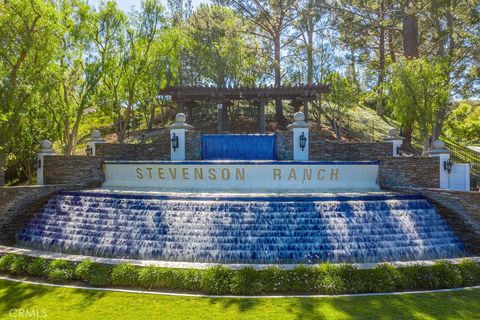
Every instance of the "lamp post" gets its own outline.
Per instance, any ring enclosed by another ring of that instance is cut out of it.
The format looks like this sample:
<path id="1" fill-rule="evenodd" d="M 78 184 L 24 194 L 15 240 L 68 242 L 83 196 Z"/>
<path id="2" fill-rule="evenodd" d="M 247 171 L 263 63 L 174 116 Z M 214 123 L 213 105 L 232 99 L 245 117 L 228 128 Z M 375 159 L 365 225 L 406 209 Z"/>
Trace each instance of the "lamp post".
<path id="1" fill-rule="evenodd" d="M 175 134 L 177 133 L 173 133 L 171 139 L 171 146 L 174 152 L 179 148 L 179 137 Z"/>
<path id="2" fill-rule="evenodd" d="M 193 126 L 186 124 L 186 117 L 184 113 L 180 113 L 176 115 L 174 124 L 170 126 L 170 130 L 171 160 L 178 160 L 176 161 L 186 160 L 186 132 L 193 130 Z"/>
<path id="3" fill-rule="evenodd" d="M 299 138 L 299 142 L 301 150 L 304 151 L 304 150 L 306 146 L 307 138 L 306 139 L 305 135 L 303 131 Z"/>
<path id="4" fill-rule="evenodd" d="M 301 112 L 297 112 L 294 116 L 294 122 L 287 127 L 293 132 L 293 160 L 298 160 L 305 161 L 309 160 L 309 149 L 308 145 L 309 131 L 309 124 L 305 120 L 305 115 Z"/>

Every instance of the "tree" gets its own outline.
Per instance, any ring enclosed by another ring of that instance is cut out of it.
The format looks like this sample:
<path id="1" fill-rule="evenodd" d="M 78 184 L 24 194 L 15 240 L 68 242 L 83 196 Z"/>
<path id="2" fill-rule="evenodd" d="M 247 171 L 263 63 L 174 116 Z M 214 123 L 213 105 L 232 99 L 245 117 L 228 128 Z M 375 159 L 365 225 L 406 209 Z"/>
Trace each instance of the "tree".
<path id="1" fill-rule="evenodd" d="M 248 35 L 244 33 L 245 21 L 239 17 L 228 8 L 212 5 L 200 5 L 187 21 L 187 32 L 189 40 L 189 50 L 193 64 L 192 68 L 200 82 L 207 84 L 214 84 L 219 87 L 245 85 L 250 85 L 255 83 L 259 69 L 258 60 L 255 54 L 257 43 Z"/>
<path id="2" fill-rule="evenodd" d="M 418 128 L 425 152 L 427 151 L 433 136 L 436 115 L 440 107 L 448 102 L 450 89 L 444 71 L 445 63 L 441 61 L 436 61 L 430 62 L 425 59 L 418 59 L 412 60 L 406 59 L 402 59 L 391 65 L 389 72 L 389 77 L 386 83 L 387 99 L 387 103 L 392 112 L 393 117 L 403 126 L 407 125 Z"/>
<path id="3" fill-rule="evenodd" d="M 467 145 L 471 145 L 480 144 L 480 102 L 476 101 L 468 102 L 470 101 L 461 101 L 458 105 L 448 117 L 446 120 L 446 135 L 457 142 Z"/>
<path id="4" fill-rule="evenodd" d="M 297 18 L 294 8 L 295 0 L 244 0 L 240 1 L 234 0 L 217 0 L 216 3 L 225 4 L 233 8 L 246 19 L 252 23 L 255 28 L 248 32 L 266 41 L 266 51 L 271 61 L 271 65 L 274 72 L 273 77 L 275 86 L 281 86 L 283 77 L 282 68 L 282 50 L 290 44 L 294 39 L 288 37 L 288 31 Z M 284 123 L 285 119 L 281 100 L 275 100 L 275 114 L 277 122 Z"/>
<path id="5" fill-rule="evenodd" d="M 50 111 L 60 133 L 63 152 L 68 155 L 75 154 L 78 140 L 80 127 L 84 116 L 88 109 L 94 107 L 94 97 L 97 87 L 102 75 L 102 65 L 94 44 L 96 40 L 97 30 L 96 16 L 89 6 L 82 0 L 76 1 L 60 1 L 57 8 L 60 15 L 60 21 L 65 30 L 63 34 L 57 35 L 60 45 L 55 56 L 55 64 L 50 67 L 50 85 L 54 90 L 45 96 L 48 102 L 46 106 Z"/>
<path id="6" fill-rule="evenodd" d="M 0 7 L 0 75 L 0 121 L 0 185 L 5 184 L 5 169 L 8 155 L 15 150 L 19 140 L 26 132 L 19 133 L 23 127 L 22 122 L 29 116 L 33 106 L 32 102 L 37 94 L 43 76 L 54 55 L 56 49 L 59 43 L 55 34 L 63 31 L 63 27 L 57 24 L 58 16 L 52 3 L 39 0 L 12 0 L 3 3 Z"/>

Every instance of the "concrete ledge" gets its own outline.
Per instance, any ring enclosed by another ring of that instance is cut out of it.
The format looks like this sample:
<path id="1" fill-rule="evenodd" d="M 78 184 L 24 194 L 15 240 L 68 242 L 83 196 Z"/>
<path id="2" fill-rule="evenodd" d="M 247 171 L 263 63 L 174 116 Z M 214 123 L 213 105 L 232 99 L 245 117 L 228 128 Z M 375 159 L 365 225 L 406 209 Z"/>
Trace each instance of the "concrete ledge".
<path id="1" fill-rule="evenodd" d="M 226 266 L 234 270 L 240 269 L 246 267 L 252 267 L 258 270 L 265 269 L 272 266 L 278 266 L 280 269 L 291 270 L 300 264 L 232 264 L 210 263 L 186 262 L 163 261 L 153 260 L 122 259 L 118 258 L 106 258 L 90 256 L 76 255 L 23 248 L 4 246 L 0 246 L 0 253 L 5 254 L 9 253 L 34 257 L 41 257 L 47 259 L 61 259 L 76 262 L 81 262 L 82 260 L 89 259 L 94 262 L 114 265 L 122 263 L 130 263 L 139 266 L 153 266 L 184 269 L 190 268 L 195 269 L 206 269 L 213 266 L 222 265 Z M 470 257 L 447 259 L 428 260 L 402 261 L 375 263 L 351 263 L 350 265 L 357 267 L 359 269 L 371 269 L 380 264 L 387 263 L 396 267 L 404 267 L 414 265 L 420 265 L 429 266 L 438 261 L 447 261 L 454 264 L 459 264 L 463 259 L 480 263 L 480 256 Z"/>

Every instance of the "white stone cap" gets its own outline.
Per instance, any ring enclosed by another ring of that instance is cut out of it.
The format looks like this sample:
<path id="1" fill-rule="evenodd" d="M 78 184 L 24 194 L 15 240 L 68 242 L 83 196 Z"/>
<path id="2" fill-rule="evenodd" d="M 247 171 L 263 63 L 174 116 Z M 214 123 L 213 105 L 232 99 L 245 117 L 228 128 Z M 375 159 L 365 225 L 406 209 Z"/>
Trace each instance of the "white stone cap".
<path id="1" fill-rule="evenodd" d="M 385 141 L 404 140 L 405 138 L 400 136 L 398 130 L 399 129 L 394 128 L 390 128 L 388 132 L 388 136 L 383 139 Z"/>
<path id="2" fill-rule="evenodd" d="M 99 130 L 93 130 L 91 134 L 91 140 L 97 142 L 103 142 L 106 140 L 101 137 L 101 134 Z"/>
<path id="3" fill-rule="evenodd" d="M 444 141 L 440 140 L 435 140 L 432 144 L 432 148 L 426 152 L 430 155 L 441 154 L 451 154 L 451 151 L 445 148 L 445 144 Z"/>
<path id="4" fill-rule="evenodd" d="M 294 122 L 286 127 L 288 128 L 286 129 L 303 128 L 309 128 L 310 126 L 310 124 L 305 121 L 305 116 L 303 112 L 298 112 L 294 114 Z"/>
<path id="5" fill-rule="evenodd" d="M 186 117 L 184 113 L 178 113 L 175 118 L 175 123 L 170 126 L 170 129 L 184 129 L 188 131 L 194 130 L 194 127 L 186 123 Z"/>
<path id="6" fill-rule="evenodd" d="M 40 153 L 47 154 L 55 154 L 55 152 L 52 148 L 53 144 L 48 140 L 42 140 L 41 143 L 41 148 Z"/>

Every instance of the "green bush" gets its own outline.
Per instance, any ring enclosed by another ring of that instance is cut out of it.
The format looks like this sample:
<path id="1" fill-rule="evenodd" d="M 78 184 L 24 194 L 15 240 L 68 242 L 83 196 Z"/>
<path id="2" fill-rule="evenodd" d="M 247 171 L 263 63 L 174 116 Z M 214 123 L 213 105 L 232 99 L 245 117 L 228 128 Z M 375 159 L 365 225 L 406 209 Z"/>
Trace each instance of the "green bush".
<path id="1" fill-rule="evenodd" d="M 46 270 L 48 266 L 48 263 L 46 259 L 42 258 L 38 257 L 40 258 L 34 258 L 27 267 L 26 271 L 28 275 L 33 276 L 41 277 L 45 275 Z"/>
<path id="2" fill-rule="evenodd" d="M 480 284 L 480 266 L 477 262 L 471 261 L 464 259 L 457 266 L 461 274 L 462 280 L 462 286 L 472 286 Z"/>
<path id="3" fill-rule="evenodd" d="M 13 262 L 15 259 L 16 255 L 12 254 L 4 254 L 0 259 L 0 272 L 6 272 L 10 270 L 10 267 Z"/>
<path id="4" fill-rule="evenodd" d="M 480 265 L 472 261 L 464 260 L 456 266 L 445 261 L 440 261 L 431 266 L 414 265 L 397 269 L 389 264 L 380 264 L 373 268 L 360 270 L 350 264 L 335 265 L 326 263 L 315 266 L 298 265 L 292 270 L 282 270 L 275 265 L 259 271 L 249 267 L 238 270 L 232 270 L 225 266 L 219 265 L 206 270 L 165 268 L 152 266 L 140 267 L 125 263 L 113 266 L 97 263 L 87 259 L 76 265 L 68 261 L 60 260 L 48 261 L 42 258 L 33 258 L 12 254 L 7 254 L 0 257 L 0 271 L 9 272 L 13 274 L 27 274 L 33 276 L 45 276 L 53 282 L 64 282 L 78 279 L 95 286 L 139 286 L 147 288 L 163 288 L 194 291 L 204 291 L 214 295 L 229 294 L 252 295 L 266 293 L 310 293 L 335 294 L 373 292 L 387 292 L 408 289 L 436 289 L 480 285 Z"/>
<path id="5" fill-rule="evenodd" d="M 260 277 L 261 285 L 263 289 L 263 292 L 270 293 L 283 293 L 289 291 L 289 280 L 288 282 L 289 276 L 288 271 L 280 269 L 278 266 L 270 266 L 263 270 L 257 271 L 260 273 Z"/>
<path id="6" fill-rule="evenodd" d="M 49 279 L 55 282 L 63 282 L 70 281 L 75 279 L 75 265 L 68 261 L 57 259 L 52 261 L 51 261 L 46 270 L 48 279 Z"/>
<path id="7" fill-rule="evenodd" d="M 181 287 L 181 278 L 178 274 L 179 272 L 174 269 L 157 267 L 155 266 L 148 266 L 140 269 L 138 275 L 138 279 L 140 286 L 148 288 L 177 288 Z"/>
<path id="8" fill-rule="evenodd" d="M 318 266 L 317 269 L 319 273 L 317 282 L 316 287 L 318 292 L 324 294 L 343 294 L 349 292 L 347 284 L 349 280 L 345 279 L 347 274 L 352 271 L 357 269 L 346 268 L 348 267 L 345 264 L 340 266 L 327 263 Z"/>
<path id="9" fill-rule="evenodd" d="M 462 275 L 458 267 L 448 262 L 444 261 L 438 261 L 431 267 L 433 273 L 436 280 L 431 288 L 434 289 L 453 288 L 462 286 Z"/>
<path id="10" fill-rule="evenodd" d="M 180 289 L 192 291 L 201 291 L 202 287 L 201 280 L 203 276 L 203 272 L 202 270 L 192 269 L 182 269 L 181 271 L 181 275 L 182 279 L 181 284 L 182 284 Z"/>
<path id="11" fill-rule="evenodd" d="M 235 271 L 231 280 L 231 292 L 235 294 L 246 295 L 253 295 L 258 294 L 262 292 L 262 284 L 260 274 L 260 272 L 251 267 L 242 268 L 242 269 Z"/>
<path id="12" fill-rule="evenodd" d="M 27 256 L 15 255 L 9 269 L 12 274 L 21 275 L 22 275 L 26 274 L 28 265 L 29 265 L 30 260 Z"/>
<path id="13" fill-rule="evenodd" d="M 366 275 L 362 282 L 365 285 L 364 292 L 390 292 L 394 291 L 398 288 L 400 280 L 400 273 L 398 269 L 393 266 L 389 264 L 380 264 L 371 269 L 361 271 Z"/>
<path id="14" fill-rule="evenodd" d="M 288 277 L 288 282 L 287 286 L 289 292 L 305 292 L 306 289 L 309 292 L 316 292 L 318 289 L 318 283 L 319 277 L 321 273 L 318 268 L 310 266 L 299 265 L 294 267 L 294 269 L 287 271 Z"/>
<path id="15" fill-rule="evenodd" d="M 116 265 L 113 269 L 111 273 L 111 279 L 113 285 L 122 286 L 139 286 L 139 274 L 140 268 L 131 264 L 127 263 L 121 263 L 123 264 Z"/>
<path id="16" fill-rule="evenodd" d="M 225 266 L 220 265 L 208 268 L 203 275 L 202 280 L 201 278 L 202 289 L 210 294 L 218 295 L 225 294 L 230 292 L 232 277 L 234 272 Z"/>
<path id="17" fill-rule="evenodd" d="M 76 276 L 81 280 L 86 282 L 94 286 L 108 286 L 111 282 L 111 270 L 112 270 L 111 266 L 92 262 L 91 260 L 87 259 L 82 261 L 82 262 L 76 266 L 75 272 Z"/>

